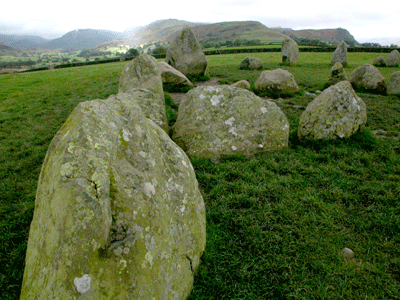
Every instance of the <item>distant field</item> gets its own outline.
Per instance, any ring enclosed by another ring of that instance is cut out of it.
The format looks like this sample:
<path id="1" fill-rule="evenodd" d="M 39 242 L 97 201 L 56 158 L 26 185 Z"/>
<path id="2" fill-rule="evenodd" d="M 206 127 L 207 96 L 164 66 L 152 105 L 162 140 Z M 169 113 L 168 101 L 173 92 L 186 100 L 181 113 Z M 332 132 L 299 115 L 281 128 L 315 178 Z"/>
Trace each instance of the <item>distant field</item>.
<path id="1" fill-rule="evenodd" d="M 400 110 L 400 98 L 360 93 L 367 105 L 368 113 L 367 130 L 351 139 L 342 141 L 301 144 L 296 138 L 299 116 L 312 98 L 302 93 L 292 98 L 272 100 L 284 111 L 290 123 L 290 147 L 282 152 L 261 154 L 251 158 L 233 156 L 216 165 L 206 160 L 191 157 L 206 205 L 207 221 L 207 247 L 194 283 L 192 299 L 400 299 Z M 36 186 L 42 163 L 51 139 L 78 103 L 98 98 L 103 99 L 117 92 L 120 73 L 127 62 L 0 76 L 0 299 L 19 299 L 29 227 L 33 213 Z M 330 67 L 330 53 L 301 53 L 301 61 L 298 67 L 281 66 L 281 53 L 252 53 L 264 62 L 264 69 L 284 68 L 292 73 L 303 91 L 323 90 Z M 249 54 L 207 56 L 212 77 L 220 77 L 226 84 L 246 78 L 252 85 L 262 71 L 239 70 L 239 62 Z M 372 62 L 378 53 L 349 53 L 349 67 L 345 69 L 348 77 L 357 66 Z M 356 254 L 356 261 L 345 261 L 340 252 L 345 246 L 353 249 Z M 400 68 L 379 68 L 386 80 Z M 373 134 L 373 130 L 381 130 L 377 137 Z"/>

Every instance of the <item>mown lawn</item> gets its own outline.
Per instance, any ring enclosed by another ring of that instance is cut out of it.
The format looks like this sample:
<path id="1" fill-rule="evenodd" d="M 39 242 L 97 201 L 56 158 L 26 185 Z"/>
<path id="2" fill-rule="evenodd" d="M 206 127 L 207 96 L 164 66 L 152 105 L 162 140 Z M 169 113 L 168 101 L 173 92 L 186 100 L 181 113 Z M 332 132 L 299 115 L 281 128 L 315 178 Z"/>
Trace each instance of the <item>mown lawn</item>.
<path id="1" fill-rule="evenodd" d="M 215 165 L 209 161 L 191 157 L 206 205 L 207 219 L 207 245 L 190 299 L 400 299 L 400 151 L 399 147 L 400 127 L 400 98 L 360 93 L 367 105 L 368 113 L 367 130 L 351 139 L 341 141 L 301 144 L 296 137 L 299 116 L 313 97 L 302 94 L 291 98 L 274 100 L 286 114 L 291 126 L 290 147 L 282 152 L 261 154 L 251 158 L 232 156 Z M 27 238 L 33 211 L 36 186 L 42 163 L 50 141 L 77 103 L 98 98 L 106 98 L 117 91 L 120 72 L 126 62 L 22 74 L 0 75 L 0 299 L 18 299 L 23 272 Z M 280 53 L 254 53 L 216 56 L 208 56 L 211 75 L 220 77 L 227 83 L 247 78 L 253 85 L 261 71 L 243 71 L 238 69 L 240 61 L 247 56 L 260 57 L 264 63 L 264 69 L 284 68 L 292 72 L 302 90 L 313 92 L 323 89 L 330 67 L 330 53 L 301 53 L 301 64 L 296 67 L 280 66 Z M 371 62 L 381 54 L 365 53 L 349 53 L 350 64 L 346 71 L 348 77 L 357 66 Z M 340 253 L 345 246 L 354 249 L 356 260 L 346 261 Z M 385 79 L 400 68 L 380 68 Z M 373 134 L 373 130 L 384 130 L 380 140 Z"/>

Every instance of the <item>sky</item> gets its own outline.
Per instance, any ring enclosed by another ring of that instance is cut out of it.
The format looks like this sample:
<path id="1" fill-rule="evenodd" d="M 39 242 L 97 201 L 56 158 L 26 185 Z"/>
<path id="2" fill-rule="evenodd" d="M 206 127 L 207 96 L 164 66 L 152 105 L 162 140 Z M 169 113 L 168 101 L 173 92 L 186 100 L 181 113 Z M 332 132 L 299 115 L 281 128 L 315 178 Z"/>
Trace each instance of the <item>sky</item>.
<path id="1" fill-rule="evenodd" d="M 192 22 L 213 23 L 228 21 L 258 21 L 269 27 L 276 27 L 291 28 L 296 30 L 302 29 L 346 28 L 359 42 L 372 41 L 376 38 L 395 37 L 400 39 L 400 1 L 391 1 L 390 6 L 363 0 L 338 0 L 334 1 L 312 0 L 295 1 L 291 0 L 282 1 L 250 0 L 212 0 L 192 1 L 174 0 L 130 1 L 122 0 L 97 2 L 77 0 L 60 1 L 48 0 L 22 0 L 3 3 L 0 13 L 0 34 L 29 34 L 40 35 L 47 38 L 58 38 L 70 30 L 87 28 L 96 29 L 105 29 L 122 32 L 127 28 L 146 25 L 157 20 L 170 19 L 178 19 Z"/>

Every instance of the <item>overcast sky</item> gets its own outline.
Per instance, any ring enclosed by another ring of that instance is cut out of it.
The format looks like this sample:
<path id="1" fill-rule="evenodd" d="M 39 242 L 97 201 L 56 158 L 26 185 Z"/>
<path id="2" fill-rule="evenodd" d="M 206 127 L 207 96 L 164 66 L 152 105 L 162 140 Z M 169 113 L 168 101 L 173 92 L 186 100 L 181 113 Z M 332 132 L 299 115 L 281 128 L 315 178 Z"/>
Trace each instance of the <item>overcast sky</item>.
<path id="1" fill-rule="evenodd" d="M 42 0 L 34 1 L 28 0 L 4 1 L 0 14 L 0 33 L 13 34 L 40 34 L 48 38 L 54 38 L 74 29 L 88 28 L 121 31 L 129 27 L 146 25 L 154 21 L 170 18 L 195 22 L 214 23 L 228 21 L 241 21 L 250 20 L 259 21 L 269 27 L 282 27 L 296 29 L 346 28 L 358 40 L 379 37 L 400 37 L 400 1 L 393 1 L 384 3 L 361 0 L 338 0 L 334 1 L 312 0 L 295 1 L 291 0 L 284 1 L 280 0 L 273 1 L 261 0 L 213 0 L 191 1 L 176 0 L 128 1 L 100 1 L 70 0 L 66 1 Z"/>

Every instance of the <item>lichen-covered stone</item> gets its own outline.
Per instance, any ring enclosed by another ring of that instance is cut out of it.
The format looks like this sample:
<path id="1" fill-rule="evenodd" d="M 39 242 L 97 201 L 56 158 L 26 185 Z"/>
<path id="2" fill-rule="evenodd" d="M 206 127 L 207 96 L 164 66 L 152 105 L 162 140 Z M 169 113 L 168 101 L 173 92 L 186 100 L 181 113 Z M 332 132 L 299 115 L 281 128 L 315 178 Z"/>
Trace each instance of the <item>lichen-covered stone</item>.
<path id="1" fill-rule="evenodd" d="M 326 140 L 328 139 L 347 138 L 356 133 L 364 129 L 367 119 L 366 105 L 362 99 L 356 95 L 349 81 L 342 81 L 327 89 L 313 100 L 307 107 L 300 117 L 298 134 L 299 139 L 318 140 L 322 139 Z"/>
<path id="2" fill-rule="evenodd" d="M 282 41 L 282 63 L 288 65 L 292 66 L 296 66 L 299 62 L 300 58 L 300 54 L 298 45 L 294 40 L 290 38 L 287 38 Z"/>
<path id="3" fill-rule="evenodd" d="M 134 88 L 143 88 L 151 91 L 159 95 L 163 98 L 163 88 L 161 76 L 161 72 L 159 68 L 157 60 L 153 57 L 147 54 L 143 53 L 134 59 L 126 65 L 121 73 L 119 84 L 119 92 L 122 93 L 126 92 Z"/>
<path id="4" fill-rule="evenodd" d="M 242 89 L 250 90 L 251 86 L 250 83 L 246 80 L 241 80 L 236 82 L 232 84 L 231 85 L 231 86 L 239 88 L 244 88 Z"/>
<path id="5" fill-rule="evenodd" d="M 341 63 L 338 62 L 334 64 L 331 69 L 328 78 L 328 82 L 330 85 L 334 85 L 339 82 L 341 81 L 348 80 L 348 79 L 346 75 L 345 70 Z"/>
<path id="6" fill-rule="evenodd" d="M 386 65 L 389 67 L 398 67 L 400 64 L 400 52 L 398 50 L 394 50 L 390 52 L 390 53 L 387 57 L 385 61 Z"/>
<path id="7" fill-rule="evenodd" d="M 385 79 L 382 75 L 377 68 L 369 64 L 365 64 L 355 69 L 352 73 L 350 77 L 350 81 L 354 89 L 359 90 L 363 90 L 375 93 L 385 93 L 387 86 Z"/>
<path id="8" fill-rule="evenodd" d="M 379 56 L 374 60 L 373 65 L 377 67 L 385 67 L 387 66 L 384 58 L 382 57 L 384 56 Z"/>
<path id="9" fill-rule="evenodd" d="M 164 85 L 174 86 L 181 87 L 193 86 L 192 82 L 182 73 L 177 70 L 165 62 L 159 62 L 159 65 L 161 73 L 162 81 Z"/>
<path id="10" fill-rule="evenodd" d="M 278 69 L 270 71 L 271 70 L 263 71 L 260 76 L 255 83 L 255 90 L 260 93 L 284 95 L 295 93 L 299 91 L 299 88 L 295 80 L 293 75 L 289 72 L 285 70 L 278 68 Z"/>
<path id="11" fill-rule="evenodd" d="M 392 73 L 390 77 L 389 82 L 387 89 L 387 93 L 390 95 L 400 95 L 400 71 L 397 72 L 393 73 Z"/>
<path id="12" fill-rule="evenodd" d="M 171 44 L 167 51 L 166 58 L 166 62 L 174 68 L 181 72 L 187 76 L 209 76 L 208 62 L 203 52 L 200 44 L 196 38 L 193 30 L 189 27 L 184 27 L 179 36 L 177 36 Z"/>
<path id="13" fill-rule="evenodd" d="M 119 95 L 104 100 L 96 100 L 80 103 L 52 140 L 41 171 L 36 197 L 34 214 L 29 237 L 21 299 L 164 299 L 185 299 L 191 291 L 194 275 L 205 247 L 205 209 L 192 166 L 186 154 L 152 121 L 145 117 L 137 103 Z"/>
<path id="14" fill-rule="evenodd" d="M 223 156 L 236 154 L 245 155 L 252 155 L 259 152 L 269 152 L 281 150 L 288 146 L 289 124 L 284 114 L 276 104 L 270 101 L 263 99 L 244 89 L 240 89 L 229 86 L 207 87 L 202 86 L 188 92 L 180 104 L 177 120 L 174 126 L 173 140 L 185 150 L 188 155 L 210 159 L 216 162 Z"/>
<path id="15" fill-rule="evenodd" d="M 123 93 L 118 93 L 118 99 L 124 99 L 124 101 L 134 101 L 139 104 L 145 116 L 155 122 L 159 126 L 166 132 L 169 133 L 169 127 L 165 109 L 165 100 L 157 94 L 145 89 L 141 89 L 135 88 Z"/>
<path id="16" fill-rule="evenodd" d="M 262 61 L 260 59 L 253 57 L 245 57 L 241 62 L 239 68 L 242 69 L 249 70 L 253 70 L 262 69 L 263 65 Z"/>
<path id="17" fill-rule="evenodd" d="M 348 65 L 347 44 L 343 41 L 341 42 L 340 42 L 331 57 L 331 64 L 335 64 L 336 62 L 340 62 L 344 67 Z"/>

